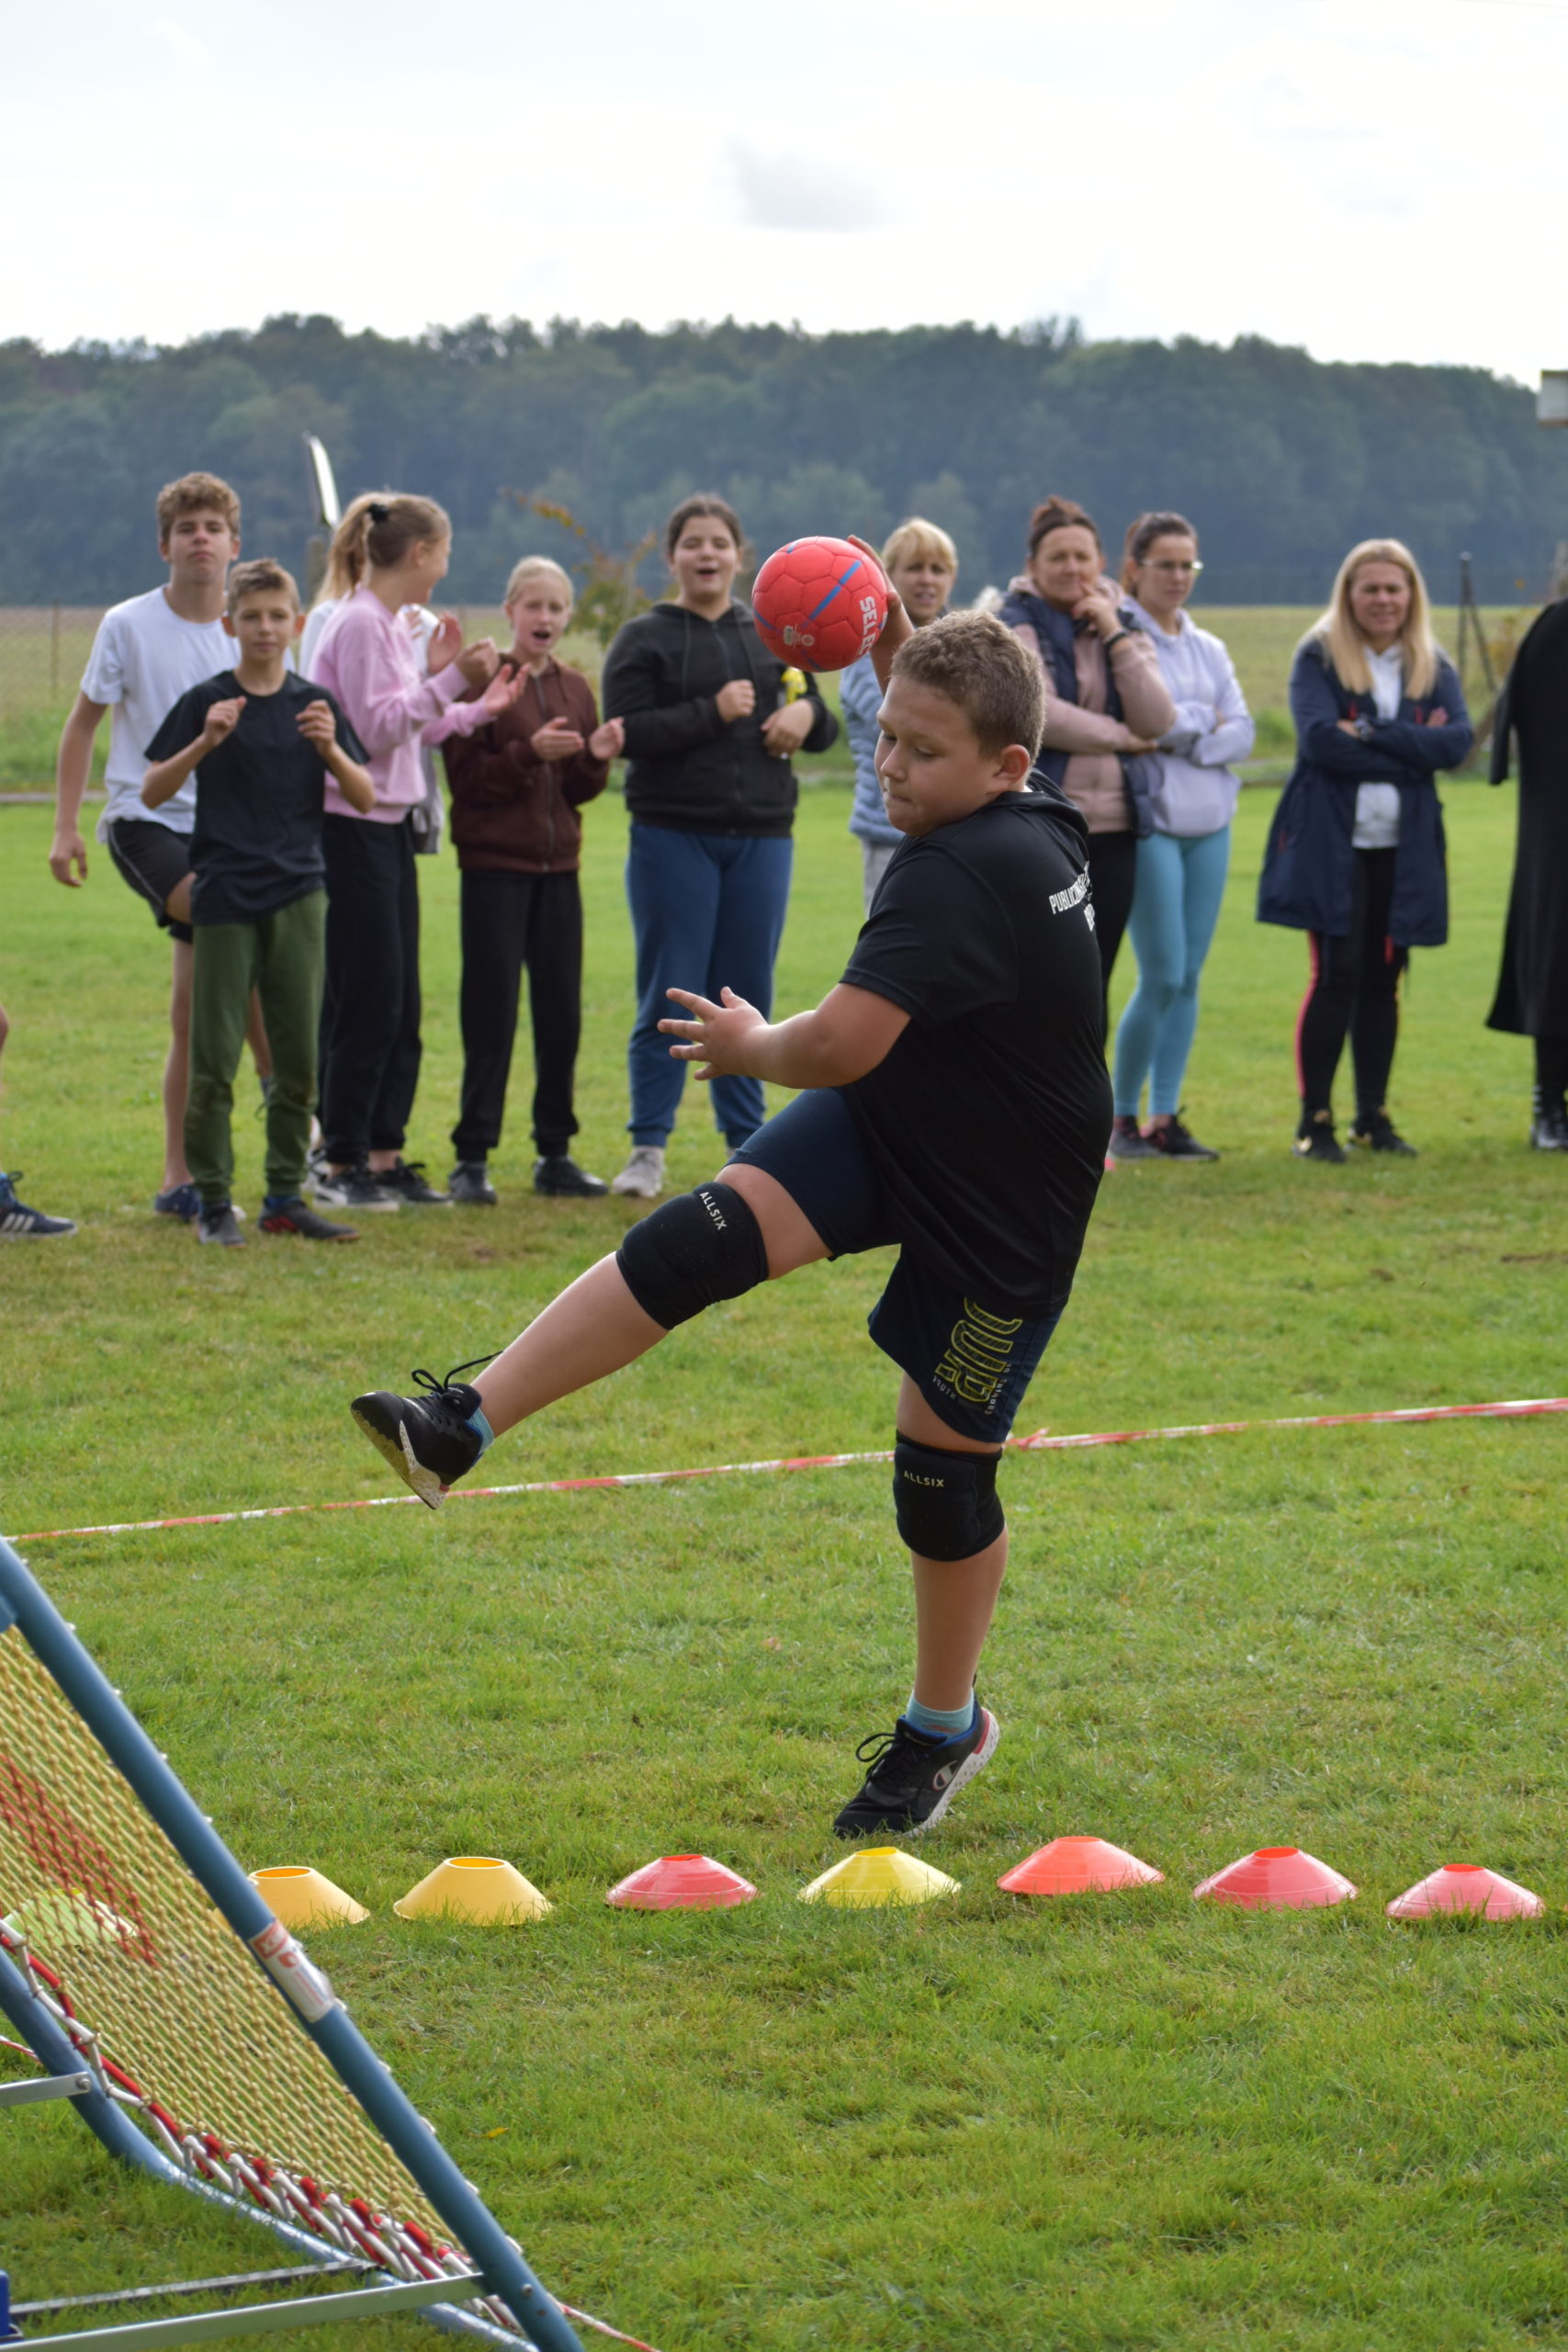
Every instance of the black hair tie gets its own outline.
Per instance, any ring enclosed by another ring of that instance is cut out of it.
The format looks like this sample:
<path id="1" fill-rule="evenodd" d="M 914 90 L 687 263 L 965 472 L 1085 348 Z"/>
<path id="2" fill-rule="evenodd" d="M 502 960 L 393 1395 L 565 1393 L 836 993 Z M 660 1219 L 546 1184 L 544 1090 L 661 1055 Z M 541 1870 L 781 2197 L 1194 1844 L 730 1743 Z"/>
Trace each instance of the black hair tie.
<path id="1" fill-rule="evenodd" d="M 390 510 L 389 505 L 383 502 L 374 501 L 369 503 L 367 510 L 370 520 L 378 525 L 389 521 Z"/>

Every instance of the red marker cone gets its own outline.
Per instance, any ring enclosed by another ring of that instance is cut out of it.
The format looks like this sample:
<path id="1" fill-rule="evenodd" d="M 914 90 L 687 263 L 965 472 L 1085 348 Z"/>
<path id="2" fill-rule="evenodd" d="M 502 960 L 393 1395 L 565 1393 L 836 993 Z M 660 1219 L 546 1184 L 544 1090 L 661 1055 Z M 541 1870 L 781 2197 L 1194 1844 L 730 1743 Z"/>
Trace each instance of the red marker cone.
<path id="1" fill-rule="evenodd" d="M 1412 1919 L 1441 1913 L 1473 1913 L 1491 1918 L 1539 1917 L 1547 1909 L 1543 1900 L 1530 1891 L 1480 1865 L 1449 1862 L 1386 1905 L 1387 1915 L 1393 1919 Z"/>
<path id="2" fill-rule="evenodd" d="M 1247 1908 L 1298 1908 L 1332 1905 L 1357 1896 L 1358 1888 L 1337 1871 L 1296 1847 L 1273 1847 L 1256 1850 L 1199 1883 L 1193 1890 L 1194 1899 L 1205 1898 Z"/>
<path id="3" fill-rule="evenodd" d="M 996 1882 L 1002 1891 L 1028 1896 L 1047 1896 L 1088 1891 L 1110 1891 L 1163 1881 L 1164 1874 L 1126 1851 L 1099 1838 L 1077 1835 L 1060 1837 L 1039 1849 Z"/>
<path id="4" fill-rule="evenodd" d="M 660 1911 L 675 1908 L 703 1909 L 735 1906 L 755 1899 L 757 1889 L 733 1871 L 703 1855 L 663 1856 L 625 1878 L 608 1892 L 605 1899 L 609 1905 L 643 1910 Z"/>

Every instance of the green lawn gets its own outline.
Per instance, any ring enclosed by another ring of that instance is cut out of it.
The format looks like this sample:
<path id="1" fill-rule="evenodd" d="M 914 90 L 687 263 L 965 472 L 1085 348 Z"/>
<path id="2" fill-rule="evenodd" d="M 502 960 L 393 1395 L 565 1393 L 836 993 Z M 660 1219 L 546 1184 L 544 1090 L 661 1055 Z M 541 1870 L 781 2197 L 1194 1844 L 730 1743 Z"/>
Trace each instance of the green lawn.
<path id="1" fill-rule="evenodd" d="M 1003 1475 L 1015 1552 L 983 1687 L 1005 1726 L 998 1760 L 924 1849 L 964 1891 L 916 1913 L 832 1914 L 793 1896 L 835 1853 L 825 1825 L 855 1780 L 853 1742 L 887 1723 L 907 1690 L 906 1586 L 880 1467 L 29 1545 L 29 1560 L 247 1865 L 310 1860 L 373 1907 L 370 1923 L 316 1939 L 356 2017 L 549 2283 L 669 2352 L 1039 2352 L 1043 2346 L 1464 2352 L 1568 2339 L 1562 2242 L 1565 2082 L 1562 1424 L 1543 1420 L 1249 1436 L 1011 1460 Z M 45 810 L 0 809 L 0 991 L 12 1014 L 0 1160 L 27 1170 L 25 1196 L 82 1219 L 76 1240 L 0 1251 L 0 1527 L 16 1530 L 388 1491 L 344 1407 L 356 1388 L 495 1347 L 624 1227 L 624 1208 L 535 1203 L 521 1118 L 497 1157 L 500 1210 L 375 1219 L 356 1250 L 207 1251 L 151 1219 L 165 952 L 100 853 L 84 893 L 48 880 Z M 1019 1424 L 1063 1431 L 1559 1393 L 1563 1384 L 1564 1167 L 1525 1152 L 1529 1051 L 1484 1030 L 1512 842 L 1512 793 L 1449 788 L 1455 940 L 1415 960 L 1393 1102 L 1421 1159 L 1328 1169 L 1292 1161 L 1291 1035 L 1305 963 L 1300 940 L 1250 920 L 1269 793 L 1248 792 L 1188 1093 L 1191 1124 L 1225 1153 L 1213 1167 L 1126 1168 L 1107 1181 L 1071 1308 Z M 894 1376 L 863 1335 L 882 1262 L 824 1267 L 720 1311 L 492 1457 L 498 1481 L 885 1445 Z M 267 2265 L 261 2233 L 116 2171 L 67 2111 L 0 2116 L 0 2256 L 20 2297 Z M 592 811 L 582 1157 L 607 1171 L 620 1152 L 629 952 L 619 893 L 620 803 Z M 807 793 L 780 1003 L 813 1001 L 840 969 L 859 897 L 843 788 Z M 445 1853 L 505 1854 L 556 1903 L 548 1920 L 513 1933 L 400 1924 L 389 1905 Z M 1258 1843 L 1302 1843 L 1363 1888 L 1341 1912 L 1247 1917 L 1190 1903 L 1196 1880 Z M 413 1145 L 442 1170 L 456 1091 L 455 872 L 426 869 L 427 1062 Z M 1089 1829 L 1130 1847 L 1168 1874 L 1139 1896 L 1018 1905 L 994 1881 L 1046 1837 Z M 1549 1897 L 1538 1925 L 1393 1931 L 1382 1904 L 1445 1859 L 1484 1860 Z M 608 1912 L 604 1889 L 654 1853 L 700 1848 L 744 1871 L 763 1899 L 734 1914 L 649 1918 Z M 716 1166 L 706 1107 L 694 1096 L 671 1157 L 682 1184 Z M 246 1118 L 239 1197 L 256 1208 L 261 1131 Z"/>

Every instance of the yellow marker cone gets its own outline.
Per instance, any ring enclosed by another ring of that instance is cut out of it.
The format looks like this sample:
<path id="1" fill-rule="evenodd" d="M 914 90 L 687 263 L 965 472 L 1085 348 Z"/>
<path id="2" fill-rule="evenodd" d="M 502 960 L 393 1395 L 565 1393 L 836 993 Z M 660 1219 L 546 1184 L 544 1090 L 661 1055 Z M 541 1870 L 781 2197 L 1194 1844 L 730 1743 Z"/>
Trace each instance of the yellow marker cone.
<path id="1" fill-rule="evenodd" d="M 322 1873 L 309 1866 L 279 1866 L 258 1869 L 248 1874 L 278 1920 L 290 1928 L 363 1922 L 371 1914 Z"/>
<path id="2" fill-rule="evenodd" d="M 553 1907 L 540 1892 L 509 1862 L 494 1858 L 467 1856 L 446 1859 L 391 1907 L 401 1917 L 445 1916 L 476 1924 L 514 1925 L 544 1916 Z"/>
<path id="3" fill-rule="evenodd" d="M 959 1891 L 959 1883 L 897 1847 L 863 1849 L 822 1873 L 800 1892 L 800 1901 L 822 1901 L 839 1907 L 871 1907 L 924 1903 Z"/>

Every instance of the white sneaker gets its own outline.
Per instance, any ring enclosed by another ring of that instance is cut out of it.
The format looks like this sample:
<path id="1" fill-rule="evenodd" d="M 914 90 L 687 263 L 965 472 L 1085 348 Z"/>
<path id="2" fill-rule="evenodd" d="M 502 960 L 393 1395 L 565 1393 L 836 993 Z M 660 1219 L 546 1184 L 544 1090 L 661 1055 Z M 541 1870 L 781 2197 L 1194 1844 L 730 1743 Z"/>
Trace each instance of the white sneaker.
<path id="1" fill-rule="evenodd" d="M 612 1180 L 610 1190 L 616 1194 L 655 1199 L 661 1193 L 665 1183 L 665 1152 L 663 1147 L 634 1147 L 624 1169 Z"/>

